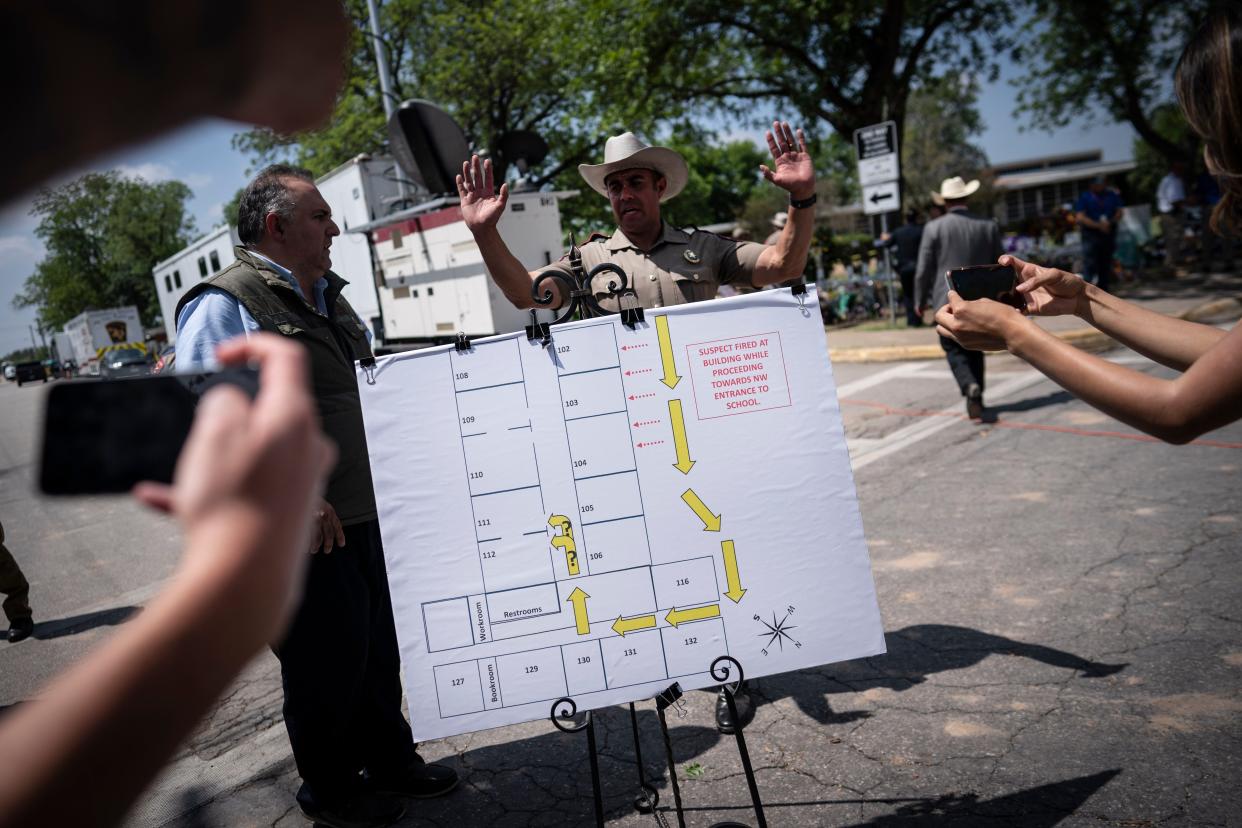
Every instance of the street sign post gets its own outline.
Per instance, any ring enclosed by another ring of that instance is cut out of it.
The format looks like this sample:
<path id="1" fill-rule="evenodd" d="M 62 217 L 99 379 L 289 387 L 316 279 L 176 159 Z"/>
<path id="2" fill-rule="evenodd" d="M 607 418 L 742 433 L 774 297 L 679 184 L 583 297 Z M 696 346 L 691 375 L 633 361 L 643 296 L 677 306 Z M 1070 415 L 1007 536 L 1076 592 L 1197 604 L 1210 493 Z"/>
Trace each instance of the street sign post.
<path id="1" fill-rule="evenodd" d="M 880 215 L 882 234 L 888 233 L 887 214 L 901 209 L 899 183 L 900 173 L 896 124 L 892 120 L 860 128 L 854 132 L 854 141 L 858 165 L 858 176 L 863 195 L 862 202 L 865 215 Z M 891 319 L 895 322 L 896 316 L 893 279 L 890 249 L 885 245 L 884 254 Z"/>

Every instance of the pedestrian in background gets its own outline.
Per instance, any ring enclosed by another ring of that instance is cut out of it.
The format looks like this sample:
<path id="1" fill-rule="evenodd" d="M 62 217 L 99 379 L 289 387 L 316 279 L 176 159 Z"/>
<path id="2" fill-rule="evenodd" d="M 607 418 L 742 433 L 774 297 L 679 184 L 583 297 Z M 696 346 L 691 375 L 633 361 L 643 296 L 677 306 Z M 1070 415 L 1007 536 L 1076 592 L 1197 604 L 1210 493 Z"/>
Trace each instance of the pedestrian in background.
<path id="1" fill-rule="evenodd" d="M 1091 182 L 1088 189 L 1079 196 L 1074 208 L 1081 235 L 1082 244 L 1084 279 L 1106 290 L 1110 289 L 1116 236 L 1122 212 L 1121 196 L 1108 186 L 1105 176 L 1096 176 Z"/>
<path id="2" fill-rule="evenodd" d="M 1169 171 L 1160 182 L 1157 191 L 1157 206 L 1160 225 L 1165 247 L 1165 266 L 1175 272 L 1182 262 L 1181 253 L 1184 229 L 1183 222 L 1183 212 L 1187 196 L 1184 177 L 1186 166 L 1181 160 L 1171 162 Z"/>
<path id="3" fill-rule="evenodd" d="M 967 207 L 967 199 L 979 189 L 980 181 L 974 180 L 967 183 L 960 176 L 943 180 L 938 196 L 944 200 L 946 214 L 931 221 L 923 228 L 918 255 L 915 287 L 920 316 L 930 300 L 937 311 L 948 302 L 947 272 L 952 269 L 996 261 L 1003 251 L 1000 229 L 995 221 L 971 214 Z M 940 341 L 953 375 L 966 402 L 966 411 L 970 419 L 977 421 L 983 418 L 984 356 L 982 351 L 969 348 L 942 334 Z"/>
<path id="4" fill-rule="evenodd" d="M 30 636 L 33 632 L 32 610 L 29 604 L 29 584 L 16 561 L 4 543 L 5 535 L 2 522 L 0 525 L 0 594 L 4 594 L 3 610 L 10 623 L 7 637 L 10 642 L 18 642 Z"/>
<path id="5" fill-rule="evenodd" d="M 908 327 L 921 327 L 923 323 L 915 297 L 915 278 L 918 262 L 918 255 L 923 233 L 923 226 L 917 222 L 918 215 L 916 210 L 910 208 L 905 215 L 905 223 L 891 233 L 883 243 L 891 248 L 895 259 L 894 266 L 898 273 L 902 290 L 902 299 Z"/>
<path id="6" fill-rule="evenodd" d="M 1086 353 L 1045 331 L 1017 309 L 986 299 L 967 302 L 952 292 L 949 305 L 936 315 L 939 331 L 970 348 L 1008 349 L 1080 399 L 1131 426 L 1165 441 L 1181 444 L 1242 418 L 1242 324 L 1229 331 L 1152 312 L 1113 296 L 1073 274 L 1005 256 L 1000 263 L 1013 265 L 1021 280 L 1018 290 L 1026 295 L 1026 311 L 1033 315 L 1076 314 L 1119 342 L 1182 375 L 1170 379 L 1123 366 Z M 1220 176 L 1222 195 L 1210 218 L 1216 231 L 1236 233 L 1242 226 L 1242 48 L 1242 8 L 1231 6 L 1214 11 L 1189 42 L 1175 70 L 1175 90 L 1189 125 L 1204 140 L 1204 157 L 1208 170 Z M 1165 193 L 1173 204 L 1176 193 Z"/>

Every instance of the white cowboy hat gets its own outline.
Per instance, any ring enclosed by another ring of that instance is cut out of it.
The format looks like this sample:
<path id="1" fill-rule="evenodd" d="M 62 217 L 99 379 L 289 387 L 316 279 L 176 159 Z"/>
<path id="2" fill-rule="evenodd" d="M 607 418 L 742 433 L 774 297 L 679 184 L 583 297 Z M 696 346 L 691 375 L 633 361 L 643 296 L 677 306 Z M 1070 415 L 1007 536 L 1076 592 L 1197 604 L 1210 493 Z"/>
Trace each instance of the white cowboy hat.
<path id="1" fill-rule="evenodd" d="M 784 228 L 788 219 L 788 213 L 783 211 L 775 213 L 769 223 L 774 227 L 779 229 Z"/>
<path id="2" fill-rule="evenodd" d="M 943 179 L 938 195 L 943 199 L 950 200 L 957 200 L 966 198 L 978 190 L 980 184 L 980 180 L 973 180 L 967 183 L 959 176 Z"/>
<path id="3" fill-rule="evenodd" d="M 663 147 L 646 145 L 631 132 L 608 138 L 604 152 L 604 163 L 595 165 L 581 164 L 578 169 L 583 178 L 592 189 L 607 197 L 607 190 L 604 182 L 607 176 L 614 172 L 629 169 L 651 169 L 663 175 L 667 183 L 661 202 L 669 200 L 681 192 L 688 180 L 688 167 L 681 155 L 673 150 Z"/>

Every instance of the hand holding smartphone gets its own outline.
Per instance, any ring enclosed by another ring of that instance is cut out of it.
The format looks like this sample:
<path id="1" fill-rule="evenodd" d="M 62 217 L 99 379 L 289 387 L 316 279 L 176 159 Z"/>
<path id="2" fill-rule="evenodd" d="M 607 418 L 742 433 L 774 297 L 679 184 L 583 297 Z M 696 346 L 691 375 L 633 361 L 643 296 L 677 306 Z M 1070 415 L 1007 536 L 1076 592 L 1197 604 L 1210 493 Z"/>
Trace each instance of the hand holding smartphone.
<path id="1" fill-rule="evenodd" d="M 956 292 L 965 300 L 991 299 L 1024 312 L 1026 305 L 1025 297 L 1017 291 L 1017 279 L 1015 270 L 1009 265 L 992 264 L 959 268 L 948 271 L 946 277 L 950 288 Z"/>
<path id="2" fill-rule="evenodd" d="M 138 482 L 171 483 L 178 458 L 189 433 L 198 399 L 218 383 L 234 383 L 253 399 L 258 390 L 258 371 L 251 368 L 230 368 L 216 373 L 187 375 L 159 375 L 131 379 L 70 381 L 53 385 L 47 397 L 39 479 L 39 487 L 45 494 L 67 495 L 129 492 Z"/>

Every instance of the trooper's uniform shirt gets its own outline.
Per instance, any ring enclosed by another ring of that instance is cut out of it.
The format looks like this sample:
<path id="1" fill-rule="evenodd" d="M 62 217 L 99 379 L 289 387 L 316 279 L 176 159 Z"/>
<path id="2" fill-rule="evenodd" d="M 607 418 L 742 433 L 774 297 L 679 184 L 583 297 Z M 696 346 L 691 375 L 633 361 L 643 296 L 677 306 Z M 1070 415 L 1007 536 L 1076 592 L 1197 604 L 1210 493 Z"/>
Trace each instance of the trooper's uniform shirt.
<path id="1" fill-rule="evenodd" d="M 642 307 L 654 308 L 712 299 L 722 284 L 740 284 L 753 286 L 751 279 L 764 245 L 752 242 L 739 242 L 705 231 L 687 233 L 663 223 L 663 233 L 651 250 L 643 251 L 630 242 L 619 228 L 609 238 L 598 234 L 579 248 L 585 273 L 604 262 L 615 263 L 626 273 Z M 618 281 L 615 273 L 603 272 L 596 277 L 593 284 L 597 300 L 607 310 L 616 312 L 618 303 L 608 293 L 609 280 Z M 572 275 L 567 254 L 559 261 L 540 269 L 539 273 L 557 272 Z"/>

